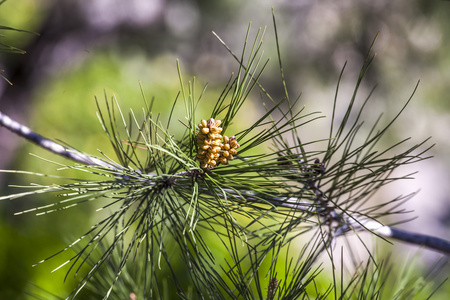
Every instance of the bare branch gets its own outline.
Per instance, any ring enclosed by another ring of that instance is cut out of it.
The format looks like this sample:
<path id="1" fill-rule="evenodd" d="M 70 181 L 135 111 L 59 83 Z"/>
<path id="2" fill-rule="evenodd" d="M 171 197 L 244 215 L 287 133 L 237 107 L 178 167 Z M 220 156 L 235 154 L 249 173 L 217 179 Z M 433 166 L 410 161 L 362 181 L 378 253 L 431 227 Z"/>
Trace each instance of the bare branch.
<path id="1" fill-rule="evenodd" d="M 74 149 L 69 149 L 65 147 L 60 144 L 46 138 L 38 134 L 27 127 L 10 118 L 10 117 L 0 112 L 0 125 L 4 127 L 12 132 L 41 147 L 56 154 L 86 165 L 96 166 L 103 167 L 115 170 L 120 170 L 124 168 L 118 165 L 113 165 L 102 160 L 97 158 L 86 155 Z"/>

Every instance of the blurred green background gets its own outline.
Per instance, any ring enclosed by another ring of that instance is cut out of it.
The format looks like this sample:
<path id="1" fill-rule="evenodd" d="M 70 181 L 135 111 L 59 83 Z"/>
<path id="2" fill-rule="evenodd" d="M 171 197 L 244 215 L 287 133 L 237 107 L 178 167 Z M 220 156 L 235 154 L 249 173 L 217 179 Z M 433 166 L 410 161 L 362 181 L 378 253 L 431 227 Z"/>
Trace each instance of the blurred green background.
<path id="1" fill-rule="evenodd" d="M 198 117 L 207 118 L 208 106 L 212 105 L 232 72 L 237 70 L 237 64 L 210 31 L 216 32 L 236 53 L 241 52 L 248 24 L 252 21 L 252 34 L 260 27 L 267 27 L 264 49 L 266 56 L 272 59 L 260 82 L 276 98 L 281 98 L 283 93 L 276 56 L 271 6 L 275 12 L 285 74 L 291 96 L 303 93 L 301 102 L 311 111 L 319 110 L 329 117 L 338 76 L 345 62 L 347 66 L 341 86 L 341 101 L 349 99 L 363 60 L 372 40 L 379 33 L 374 49 L 377 56 L 362 88 L 362 98 L 374 85 L 378 85 L 367 119 L 372 120 L 385 111 L 385 121 L 394 116 L 411 94 L 418 79 L 420 84 L 412 102 L 389 135 L 393 142 L 411 135 L 414 144 L 431 135 L 436 145 L 431 151 L 434 159 L 404 169 L 405 173 L 418 170 L 416 180 L 398 183 L 378 195 L 388 198 L 422 189 L 405 207 L 415 211 L 408 216 L 419 218 L 400 227 L 450 239 L 450 156 L 448 150 L 450 146 L 450 1 L 379 1 L 288 1 L 169 1 L 165 0 L 141 1 L 94 0 L 90 1 L 23 0 L 4 2 L 0 7 L 0 25 L 32 31 L 38 34 L 1 30 L 0 42 L 27 50 L 26 55 L 0 53 L 0 68 L 13 85 L 0 79 L 0 110 L 47 137 L 61 140 L 88 153 L 97 153 L 97 149 L 112 155 L 96 115 L 95 96 L 103 102 L 104 94 L 117 97 L 123 109 L 139 112 L 143 102 L 139 84 L 140 80 L 147 99 L 156 98 L 153 111 L 166 116 L 179 90 L 176 62 L 179 58 L 185 82 L 196 76 L 198 94 L 207 82 L 208 88 Z M 86 231 L 93 209 L 88 205 L 40 217 L 29 215 L 13 216 L 15 212 L 49 202 L 44 196 L 0 202 L 0 299 L 27 299 L 30 283 L 63 297 L 73 288 L 73 281 L 62 284 L 64 271 L 48 273 L 64 260 L 54 260 L 32 269 L 31 265 L 49 256 Z M 15 169 L 57 174 L 57 166 L 33 157 L 30 153 L 57 161 L 64 161 L 24 141 L 0 127 L 0 169 Z M 0 196 L 15 191 L 7 185 L 35 182 L 35 178 L 0 174 Z M 252 122 L 263 109 L 256 94 L 239 126 L 244 127 Z M 302 135 L 308 140 L 326 137 L 329 121 L 320 121 Z M 438 258 L 439 254 L 423 250 L 418 268 L 424 270 Z M 396 243 L 393 247 L 385 242 L 383 246 L 401 257 L 417 248 Z M 444 299 L 450 288 L 447 282 L 435 296 Z M 177 119 L 184 119 L 183 106 L 179 105 L 176 112 Z"/>

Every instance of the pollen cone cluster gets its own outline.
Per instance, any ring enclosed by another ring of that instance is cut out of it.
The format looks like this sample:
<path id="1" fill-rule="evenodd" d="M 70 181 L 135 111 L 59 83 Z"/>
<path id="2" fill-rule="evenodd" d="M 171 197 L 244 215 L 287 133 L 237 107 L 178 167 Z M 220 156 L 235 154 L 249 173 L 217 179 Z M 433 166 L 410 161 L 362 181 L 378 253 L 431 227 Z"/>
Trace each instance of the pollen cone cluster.
<path id="1" fill-rule="evenodd" d="M 202 169 L 211 169 L 221 163 L 227 165 L 229 161 L 234 159 L 233 155 L 237 154 L 236 149 L 240 146 L 237 142 L 235 137 L 233 136 L 229 138 L 221 135 L 222 130 L 220 120 L 215 120 L 212 118 L 207 121 L 203 119 L 198 126 L 200 130 L 197 136 L 197 141 L 198 149 L 197 158 L 199 161 Z"/>

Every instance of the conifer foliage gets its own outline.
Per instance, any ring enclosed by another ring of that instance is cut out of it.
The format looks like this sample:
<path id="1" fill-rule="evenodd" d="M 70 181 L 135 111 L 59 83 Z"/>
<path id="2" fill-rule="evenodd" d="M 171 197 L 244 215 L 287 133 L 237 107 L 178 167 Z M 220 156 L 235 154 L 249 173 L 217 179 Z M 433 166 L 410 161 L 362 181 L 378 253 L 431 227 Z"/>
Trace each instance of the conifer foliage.
<path id="1" fill-rule="evenodd" d="M 298 132 L 305 125 L 323 120 L 319 112 L 308 113 L 298 105 L 300 98 L 292 100 L 287 92 L 280 55 L 279 60 L 283 88 L 286 92 L 283 99 L 273 99 L 259 81 L 268 62 L 262 55 L 263 30 L 258 31 L 253 42 L 249 42 L 250 26 L 243 51 L 239 57 L 220 40 L 238 62 L 238 70 L 229 80 L 209 116 L 198 116 L 196 110 L 203 94 L 196 98 L 194 81 L 185 86 L 180 74 L 181 96 L 186 108 L 184 117 L 169 115 L 167 124 L 163 124 L 151 111 L 152 103 L 145 103 L 144 118 L 137 117 L 132 110 L 126 115 L 114 98 L 98 104 L 98 116 L 117 158 L 98 157 L 67 147 L 47 139 L 0 113 L 0 124 L 36 144 L 76 162 L 63 167 L 90 173 L 94 179 L 65 178 L 63 184 L 32 185 L 26 191 L 0 197 L 0 199 L 12 199 L 46 193 L 51 199 L 47 205 L 18 212 L 43 214 L 71 208 L 87 202 L 97 202 L 102 205 L 98 210 L 108 212 L 105 217 L 92 225 L 91 229 L 61 251 L 75 254 L 60 266 L 80 278 L 80 284 L 67 299 L 87 297 L 109 299 L 167 299 L 175 297 L 183 299 L 322 299 L 333 296 L 337 299 L 366 299 L 383 292 L 382 265 L 373 255 L 365 268 L 361 268 L 346 281 L 343 275 L 333 274 L 333 281 L 324 289 L 317 288 L 317 277 L 321 271 L 321 260 L 330 259 L 333 265 L 343 265 L 343 258 L 334 258 L 334 241 L 342 236 L 368 230 L 378 236 L 414 242 L 409 233 L 393 229 L 382 222 L 381 217 L 402 212 L 398 206 L 410 196 L 402 196 L 372 205 L 369 200 L 382 187 L 389 183 L 409 176 L 399 177 L 392 174 L 399 166 L 426 160 L 427 140 L 402 151 L 397 150 L 407 139 L 382 151 L 379 141 L 403 110 L 384 127 L 377 121 L 363 138 L 361 114 L 371 95 L 365 99 L 359 109 L 355 109 L 360 85 L 374 57 L 372 52 L 368 53 L 343 118 L 339 121 L 336 114 L 337 96 L 335 98 L 329 136 L 323 140 L 305 141 Z M 236 121 L 243 104 L 255 89 L 265 100 L 266 112 L 250 127 L 240 132 L 229 132 L 229 125 Z M 421 244 L 449 253 L 449 242 L 422 236 Z M 169 130 L 175 126 L 185 128 L 184 136 L 176 138 Z M 40 262 L 59 258 L 58 253 Z"/>

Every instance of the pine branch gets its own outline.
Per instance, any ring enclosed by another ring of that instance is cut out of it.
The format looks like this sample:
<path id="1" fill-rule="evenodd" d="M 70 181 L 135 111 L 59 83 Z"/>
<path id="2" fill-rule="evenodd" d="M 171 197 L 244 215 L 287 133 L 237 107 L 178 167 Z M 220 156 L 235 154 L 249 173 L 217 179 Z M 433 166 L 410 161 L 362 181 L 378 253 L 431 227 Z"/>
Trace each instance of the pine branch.
<path id="1" fill-rule="evenodd" d="M 344 233 L 349 230 L 366 231 L 372 232 L 378 235 L 386 238 L 390 238 L 428 248 L 441 252 L 447 255 L 450 255 L 450 241 L 440 238 L 428 235 L 415 233 L 385 225 L 383 225 L 376 221 L 365 219 L 359 219 L 347 217 L 345 221 L 348 226 L 343 226 L 336 234 L 336 236 Z"/>
<path id="2" fill-rule="evenodd" d="M 392 227 L 387 225 L 383 225 L 376 221 L 369 219 L 358 218 L 354 216 L 345 216 L 341 213 L 338 213 L 334 210 L 327 212 L 333 220 L 340 223 L 333 236 L 338 237 L 345 234 L 350 231 L 366 231 L 374 233 L 382 237 L 395 239 L 401 241 L 406 242 L 420 246 L 424 246 L 431 249 L 450 255 L 450 241 L 429 235 L 414 233 Z M 265 203 L 269 203 L 275 207 L 289 208 L 298 211 L 306 211 L 312 213 L 316 213 L 315 207 L 311 206 L 310 201 L 304 201 L 303 199 L 294 197 L 286 198 L 266 197 L 259 195 L 265 200 L 263 201 L 259 198 L 251 197 L 257 195 L 253 192 L 247 191 L 248 192 L 242 191 L 240 196 L 234 195 L 243 199 L 244 200 Z M 228 194 L 232 194 L 235 192 L 231 190 L 225 190 Z"/>
<path id="3" fill-rule="evenodd" d="M 69 266 L 66 276 L 72 273 L 77 274 L 86 263 L 91 267 L 68 299 L 72 299 L 110 263 L 116 264 L 110 278 L 103 280 L 107 288 L 101 297 L 112 297 L 128 262 L 142 255 L 144 282 L 143 294 L 155 291 L 162 298 L 161 285 L 168 276 L 174 284 L 174 292 L 181 298 L 192 298 L 189 289 L 202 299 L 205 295 L 214 298 L 263 298 L 262 275 L 270 279 L 267 298 L 297 299 L 307 294 L 307 287 L 312 285 L 321 267 L 313 268 L 322 253 L 326 252 L 334 265 L 331 248 L 333 239 L 351 232 L 368 231 L 383 238 L 390 238 L 425 246 L 449 254 L 449 242 L 434 237 L 405 232 L 380 223 L 377 218 L 400 212 L 384 208 L 398 205 L 408 197 L 402 197 L 367 208 L 363 206 L 379 188 L 393 181 L 409 177 L 391 177 L 396 167 L 423 160 L 423 142 L 397 155 L 388 156 L 387 152 L 405 141 L 398 143 L 379 153 L 374 150 L 376 144 L 400 113 L 381 130 L 376 129 L 377 121 L 362 144 L 355 146 L 362 124 L 358 123 L 369 94 L 355 118 L 352 111 L 355 105 L 357 91 L 373 57 L 368 54 L 341 124 L 335 130 L 332 123 L 329 138 L 308 143 L 301 142 L 297 129 L 321 117 L 292 109 L 299 99 L 292 102 L 288 95 L 277 41 L 279 64 L 285 98 L 276 102 L 258 82 L 266 65 L 260 53 L 264 31 L 260 29 L 253 43 L 247 44 L 247 35 L 242 55 L 236 55 L 220 40 L 239 64 L 237 75 L 231 77 L 213 109 L 209 121 L 202 120 L 199 125 L 195 118 L 198 101 L 194 95 L 194 80 L 185 90 L 179 66 L 178 70 L 181 87 L 180 96 L 184 101 L 187 117 L 182 123 L 187 129 L 179 141 L 151 113 L 152 103 L 144 108 L 144 120 L 137 120 L 132 110 L 127 119 L 116 101 L 106 101 L 107 113 L 103 114 L 99 106 L 98 117 L 117 157 L 117 163 L 110 159 L 97 158 L 43 137 L 0 112 L 0 125 L 20 136 L 55 154 L 72 160 L 79 164 L 74 168 L 100 175 L 101 179 L 47 186 L 31 185 L 31 191 L 0 197 L 0 200 L 56 191 L 63 200 L 17 213 L 35 212 L 43 214 L 69 208 L 84 202 L 100 199 L 106 200 L 98 210 L 109 209 L 110 213 L 70 245 L 40 263 L 72 248 L 79 247 L 77 253 L 58 267 Z M 253 125 L 229 138 L 223 134 L 237 118 L 238 113 L 255 86 L 274 104 Z M 312 237 L 305 242 L 296 260 L 286 257 L 284 279 L 277 275 L 277 263 L 284 251 L 289 252 L 291 242 L 305 233 L 311 233 Z M 306 145 L 325 141 L 326 147 L 321 151 L 307 151 Z M 212 239 L 219 243 L 220 250 L 228 256 L 218 263 Z M 326 291 L 317 293 L 318 298 L 326 298 L 333 290 L 336 296 L 336 281 L 333 277 L 333 284 Z M 257 148 L 271 141 L 271 153 L 254 154 Z M 174 250 L 184 264 L 181 271 L 172 258 Z M 290 146 L 284 136 L 289 135 L 296 145 Z M 335 98 L 332 121 L 336 117 Z M 161 271 L 161 264 L 165 265 L 167 273 Z M 274 112 L 282 116 L 274 120 Z M 204 229 L 208 230 L 207 236 L 202 235 Z"/>
<path id="4" fill-rule="evenodd" d="M 0 113 L 0 125 L 4 127 L 12 132 L 17 135 L 22 137 L 31 142 L 53 153 L 58 155 L 72 160 L 79 163 L 86 165 L 102 167 L 118 171 L 124 169 L 118 165 L 113 165 L 100 159 L 84 154 L 74 149 L 70 149 L 65 147 L 60 144 L 48 139 L 33 131 L 29 128 L 12 119 L 8 116 L 1 112 Z"/>
<path id="5" fill-rule="evenodd" d="M 352 230 L 372 232 L 383 237 L 395 239 L 413 244 L 427 247 L 444 253 L 450 256 L 450 242 L 443 239 L 427 235 L 410 232 L 388 226 L 373 220 L 366 220 L 348 216 L 343 219 L 342 215 L 333 210 L 329 213 L 334 220 L 340 220 L 342 226 L 336 230 L 335 237 Z M 86 165 L 101 167 L 113 170 L 119 171 L 124 168 L 118 165 L 113 165 L 97 158 L 92 157 L 79 152 L 73 149 L 68 149 L 57 143 L 44 137 L 0 112 L 0 124 L 12 132 L 41 147 L 53 153 Z M 290 208 L 299 211 L 315 212 L 309 201 L 305 201 L 297 197 L 286 198 L 268 197 L 264 195 L 258 195 L 254 192 L 250 191 L 241 191 L 238 195 L 234 190 L 228 189 L 222 189 L 227 193 L 245 201 L 252 201 L 256 203 L 268 203 L 276 207 Z M 177 173 L 173 176 L 166 179 L 167 184 L 172 185 L 179 178 L 186 176 L 193 176 L 197 175 L 190 171 Z M 310 182 L 309 185 L 317 197 L 317 202 L 325 202 L 314 182 Z M 218 190 L 216 195 L 223 196 Z"/>

